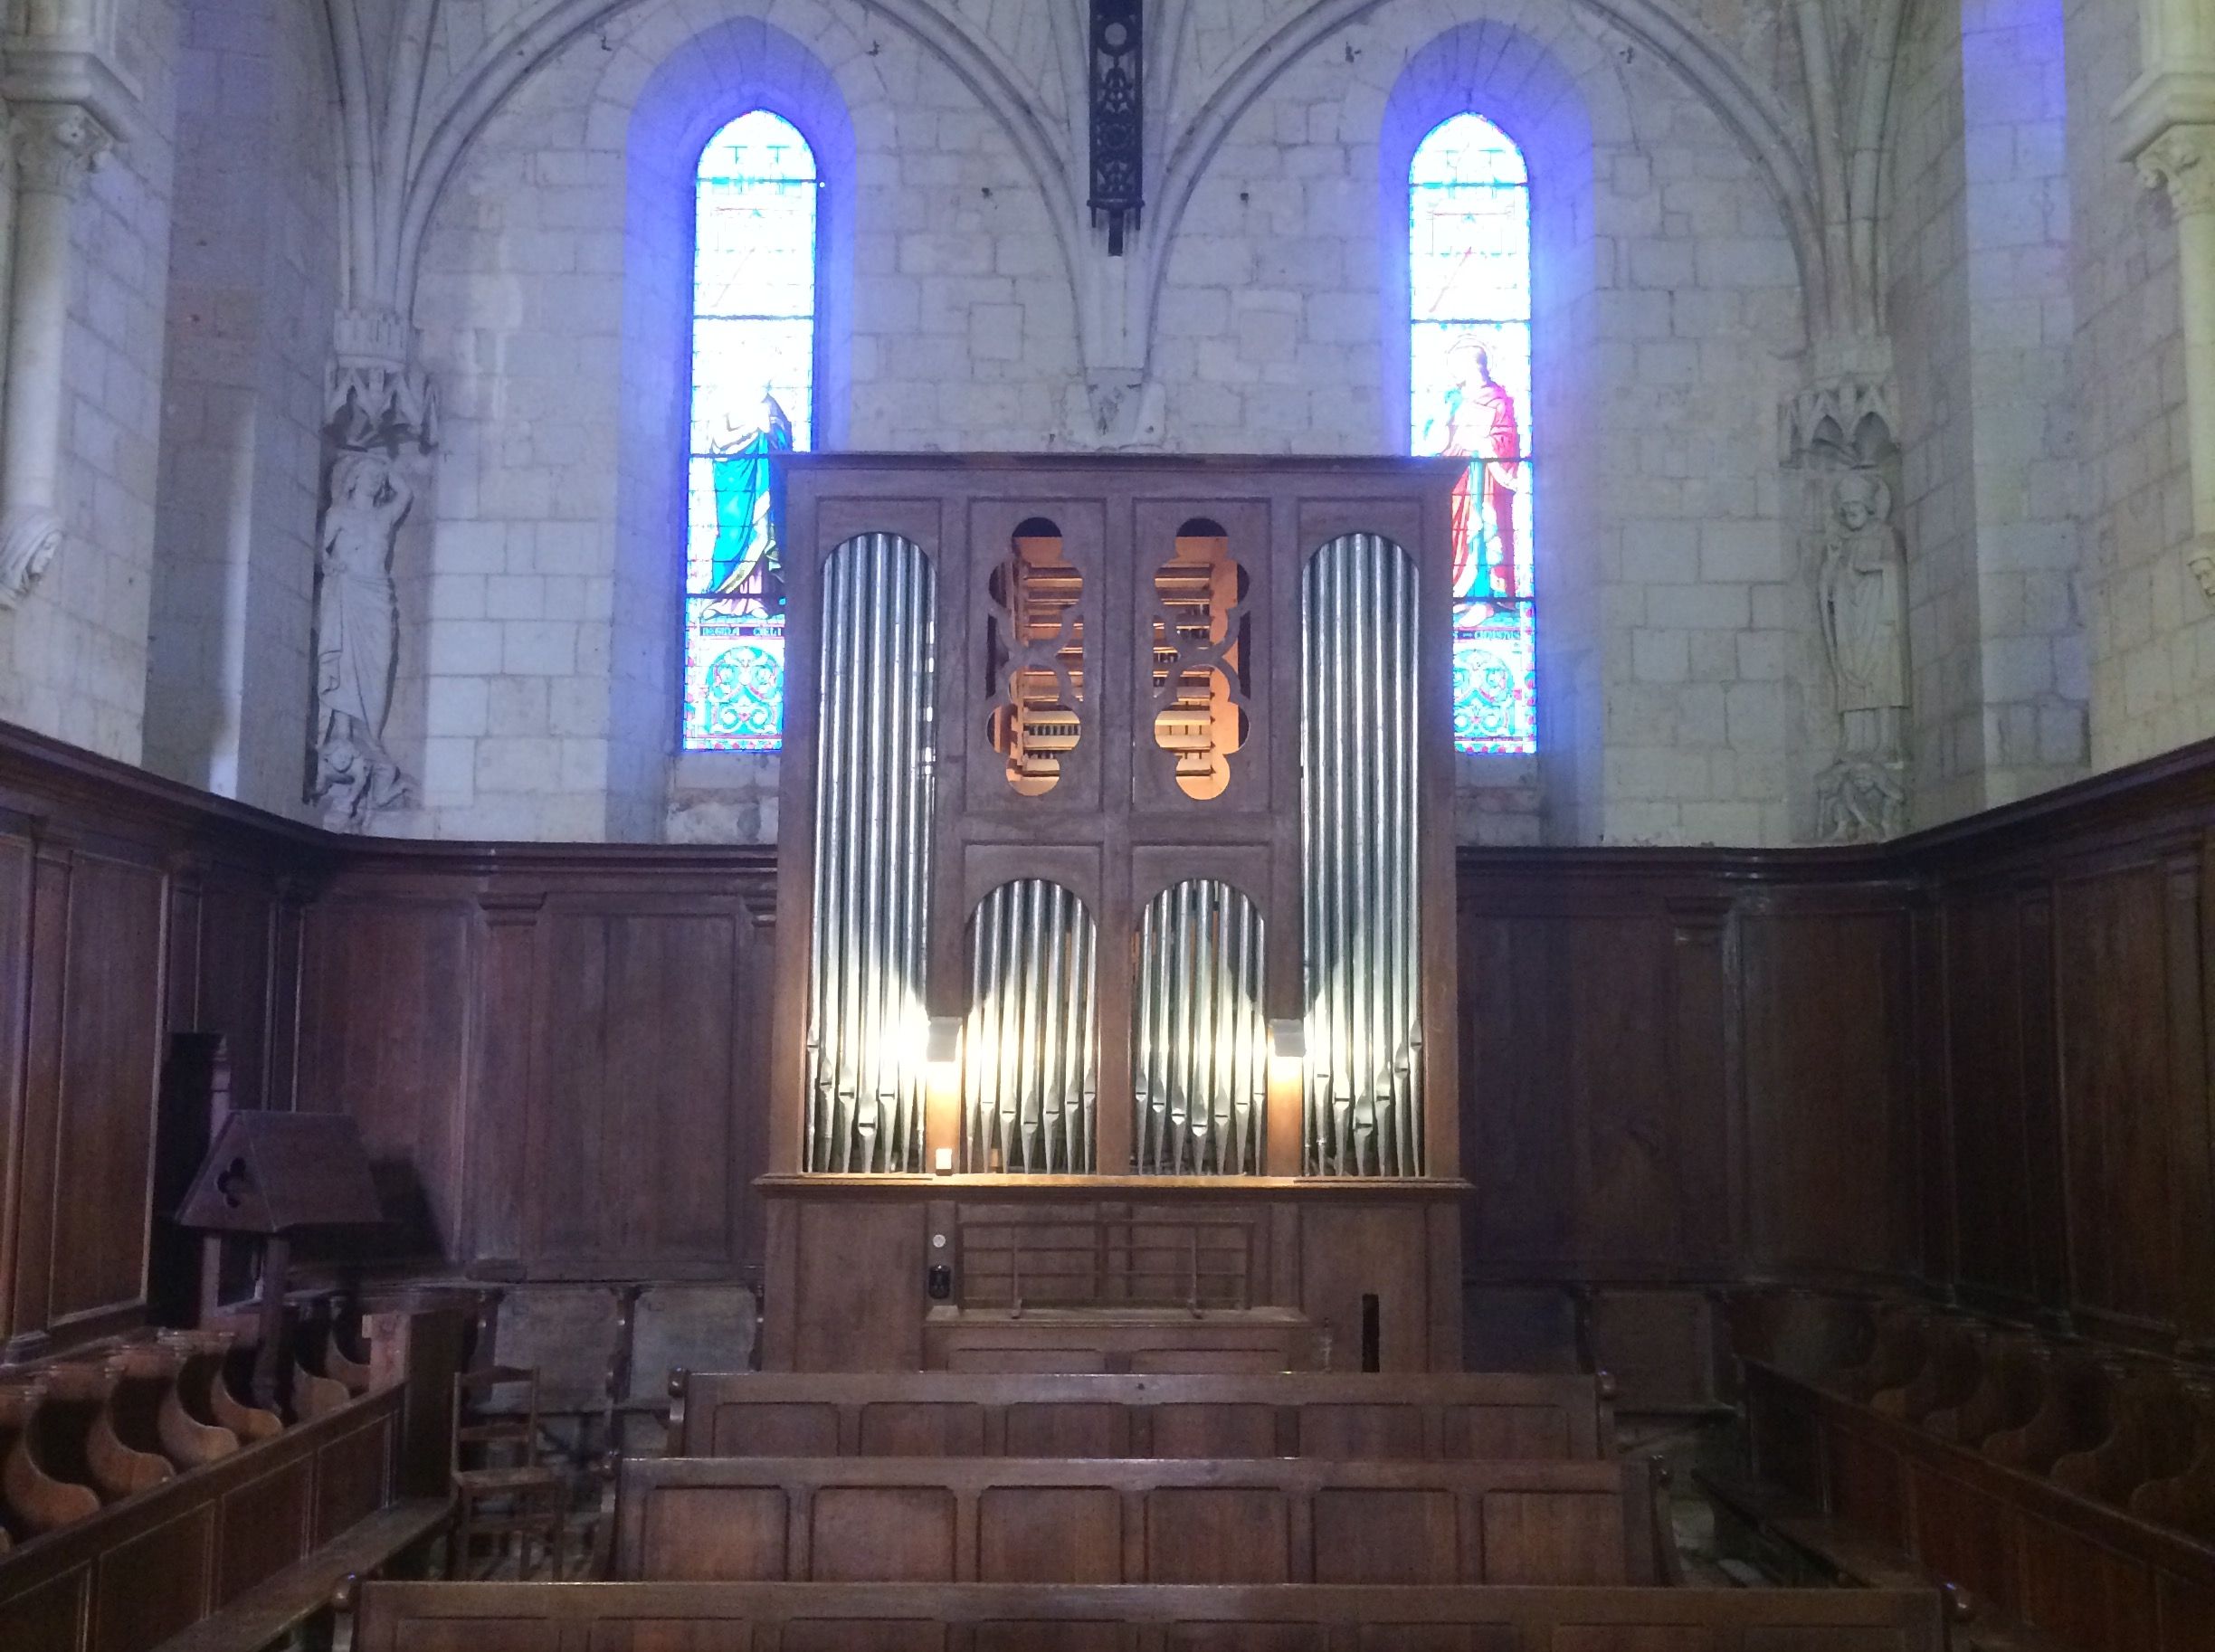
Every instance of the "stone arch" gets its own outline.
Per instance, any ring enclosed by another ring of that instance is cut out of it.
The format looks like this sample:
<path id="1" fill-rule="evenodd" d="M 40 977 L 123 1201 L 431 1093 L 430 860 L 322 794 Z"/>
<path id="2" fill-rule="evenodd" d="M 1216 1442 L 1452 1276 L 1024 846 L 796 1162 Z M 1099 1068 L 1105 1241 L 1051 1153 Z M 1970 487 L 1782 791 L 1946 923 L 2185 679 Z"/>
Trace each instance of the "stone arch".
<path id="1" fill-rule="evenodd" d="M 851 410 L 848 326 L 851 305 L 857 162 L 857 135 L 844 94 L 823 62 L 800 41 L 757 18 L 736 17 L 692 36 L 661 61 L 628 100 L 633 111 L 627 135 L 624 299 L 625 378 L 631 380 L 633 351 L 658 351 L 681 360 L 689 320 L 689 300 L 673 306 L 651 284 L 652 272 L 673 266 L 689 271 L 692 203 L 699 159 L 705 144 L 729 119 L 762 108 L 788 120 L 810 145 L 822 182 L 818 218 L 816 425 L 821 447 L 842 443 Z M 668 435 L 671 452 L 682 445 L 681 424 Z M 654 468 L 650 460 L 625 472 L 643 476 Z"/>
<path id="2" fill-rule="evenodd" d="M 541 5 L 482 45 L 457 76 L 412 165 L 398 238 L 402 314 L 410 313 L 421 251 L 442 196 L 467 152 L 513 94 L 574 41 L 647 0 L 543 0 Z M 916 39 L 968 88 L 1003 128 L 1047 205 L 1061 259 L 1074 283 L 1074 223 L 1062 204 L 1069 194 L 1069 157 L 1002 52 L 970 27 L 924 0 L 873 0 L 873 8 Z M 747 24 L 783 34 L 762 19 L 737 17 L 700 32 L 700 41 Z"/>
<path id="3" fill-rule="evenodd" d="M 1563 399 L 1558 366 L 1579 344 L 1573 332 L 1596 282 L 1593 241 L 1594 134 L 1590 104 L 1579 82 L 1547 47 L 1510 24 L 1488 20 L 1457 26 L 1436 37 L 1407 62 L 1388 97 L 1379 135 L 1379 245 L 1386 250 L 1382 295 L 1386 340 L 1383 386 L 1389 451 L 1405 447 L 1408 394 L 1409 233 L 1408 195 L 1411 165 L 1417 147 L 1444 120 L 1467 110 L 1481 114 L 1499 127 L 1523 152 L 1532 178 L 1534 325 L 1537 393 L 1543 404 Z M 1555 427 L 1550 407 L 1541 406 L 1539 424 Z"/>
<path id="4" fill-rule="evenodd" d="M 1799 261 L 1809 317 L 1824 314 L 1828 287 L 1814 186 L 1782 107 L 1723 46 L 1682 14 L 1672 0 L 1580 0 L 1580 5 L 1648 47 L 1679 73 L 1754 159 L 1772 188 Z M 1393 4 L 1395 0 L 1317 0 L 1256 38 L 1224 68 L 1172 142 L 1152 214 L 1159 229 L 1149 237 L 1147 290 L 1158 295 L 1176 228 L 1195 187 L 1234 123 L 1277 80 L 1335 33 Z M 1559 6 L 1541 8 L 1501 0 L 1494 24 L 1566 52 L 1590 42 L 1575 41 Z M 1613 120 L 1627 131 L 1628 110 L 1594 102 L 1587 118 Z M 1576 81 L 1588 89 L 1606 77 L 1589 73 Z"/>

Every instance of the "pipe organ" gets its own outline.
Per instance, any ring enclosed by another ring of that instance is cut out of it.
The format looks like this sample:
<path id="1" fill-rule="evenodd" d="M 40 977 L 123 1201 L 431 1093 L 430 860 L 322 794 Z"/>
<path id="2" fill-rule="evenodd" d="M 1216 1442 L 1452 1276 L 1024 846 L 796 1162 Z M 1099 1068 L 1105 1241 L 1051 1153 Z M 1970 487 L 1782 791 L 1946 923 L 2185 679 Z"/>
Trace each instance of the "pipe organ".
<path id="1" fill-rule="evenodd" d="M 779 1365 L 959 1363 L 1022 1319 L 1077 1343 L 1053 1359 L 1215 1359 L 1250 1330 L 1274 1361 L 1307 1334 L 1320 1358 L 1457 1366 L 1459 1306 L 1451 904 L 1450 461 L 809 455 L 786 460 L 786 725 L 781 797 L 778 1021 L 770 1089 L 768 1360 Z M 1146 1315 L 1177 1307 L 1209 1327 L 1183 1355 L 1131 1343 Z M 1005 1269 L 964 1267 L 988 1229 Z"/>

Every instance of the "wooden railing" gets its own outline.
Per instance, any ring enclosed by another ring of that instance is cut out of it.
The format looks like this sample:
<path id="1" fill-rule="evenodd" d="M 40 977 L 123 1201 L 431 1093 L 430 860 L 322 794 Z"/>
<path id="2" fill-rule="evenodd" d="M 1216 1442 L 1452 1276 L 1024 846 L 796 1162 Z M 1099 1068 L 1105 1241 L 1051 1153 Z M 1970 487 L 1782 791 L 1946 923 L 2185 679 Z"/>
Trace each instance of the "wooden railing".
<path id="1" fill-rule="evenodd" d="M 1008 1309 L 1019 1313 L 1027 1307 L 1183 1307 L 1196 1315 L 1209 1309 L 1243 1310 L 1252 1305 L 1252 1223 L 1236 1217 L 1164 1217 L 1101 1214 L 1088 1217 L 1044 1212 L 1022 1216 L 963 1216 L 959 1229 L 959 1301 L 964 1307 Z"/>

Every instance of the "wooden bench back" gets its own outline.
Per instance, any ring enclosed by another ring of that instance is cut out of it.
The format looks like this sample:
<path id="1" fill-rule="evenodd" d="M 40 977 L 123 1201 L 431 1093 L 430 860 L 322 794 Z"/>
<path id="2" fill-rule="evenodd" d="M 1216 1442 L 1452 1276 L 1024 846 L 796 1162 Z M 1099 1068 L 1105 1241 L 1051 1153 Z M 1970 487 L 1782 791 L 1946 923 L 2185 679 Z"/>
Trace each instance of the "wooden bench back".
<path id="1" fill-rule="evenodd" d="M 1612 1419 L 1600 1378 L 1571 1375 L 1291 1373 L 1255 1377 L 1212 1375 L 976 1375 L 927 1372 L 813 1374 L 679 1372 L 671 1381 L 670 1456 L 1289 1457 L 1498 1460 L 1521 1459 L 1595 1460 L 1613 1455 Z"/>
<path id="2" fill-rule="evenodd" d="M 1661 1581 L 1648 1463 L 1348 1463 L 1324 1460 L 881 1458 L 659 1459 L 626 1460 L 619 1481 L 614 1576 L 642 1581 L 753 1581 L 1123 1583 L 1623 1584 Z"/>
<path id="3" fill-rule="evenodd" d="M 1659 1589 L 1406 1589 L 1109 1587 L 1042 1590 L 1024 1585 L 855 1586 L 829 1590 L 808 1584 L 512 1584 L 367 1583 L 361 1590 L 354 1643 L 356 1652 L 569 1652 L 569 1648 L 716 1648 L 716 1652 L 1429 1652 L 1429 1648 L 1514 1648 L 1516 1652 L 1581 1652 L 1631 1647 L 1696 1652 L 1942 1652 L 1944 1639 L 1935 1592 Z"/>

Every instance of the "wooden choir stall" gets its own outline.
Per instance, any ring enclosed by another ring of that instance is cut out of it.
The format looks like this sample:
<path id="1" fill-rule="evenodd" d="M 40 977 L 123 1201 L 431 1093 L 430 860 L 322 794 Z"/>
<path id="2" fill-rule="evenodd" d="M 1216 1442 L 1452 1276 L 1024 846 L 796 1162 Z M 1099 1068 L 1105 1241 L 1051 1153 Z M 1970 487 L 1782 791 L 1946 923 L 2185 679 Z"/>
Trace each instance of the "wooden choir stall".
<path id="1" fill-rule="evenodd" d="M 1449 461 L 800 455 L 787 468 L 786 673 L 764 1362 L 774 1370 L 1455 1370 L 1461 1358 L 1452 904 L 1450 521 L 1458 466 Z"/>

